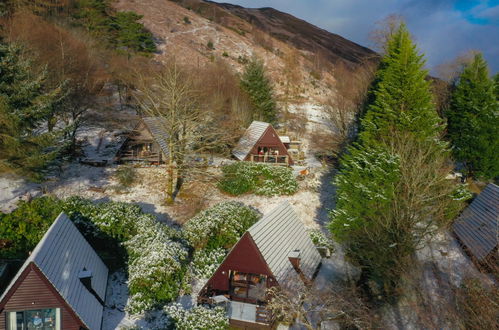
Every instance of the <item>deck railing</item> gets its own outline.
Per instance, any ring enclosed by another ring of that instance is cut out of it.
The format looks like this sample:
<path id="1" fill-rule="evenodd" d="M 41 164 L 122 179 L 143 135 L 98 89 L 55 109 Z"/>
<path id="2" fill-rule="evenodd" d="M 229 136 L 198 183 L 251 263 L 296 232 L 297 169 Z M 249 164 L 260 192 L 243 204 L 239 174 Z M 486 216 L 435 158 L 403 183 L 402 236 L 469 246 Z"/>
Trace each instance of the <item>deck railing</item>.
<path id="1" fill-rule="evenodd" d="M 289 156 L 287 155 L 257 155 L 251 154 L 250 158 L 251 162 L 260 162 L 274 164 L 289 165 Z"/>

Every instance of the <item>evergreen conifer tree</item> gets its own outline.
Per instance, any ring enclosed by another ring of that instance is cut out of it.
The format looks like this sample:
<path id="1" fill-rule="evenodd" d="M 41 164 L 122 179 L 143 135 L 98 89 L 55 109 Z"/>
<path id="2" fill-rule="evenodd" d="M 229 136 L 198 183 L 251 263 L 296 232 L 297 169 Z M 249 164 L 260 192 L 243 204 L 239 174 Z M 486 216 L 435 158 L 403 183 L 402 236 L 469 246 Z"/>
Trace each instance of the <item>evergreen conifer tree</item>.
<path id="1" fill-rule="evenodd" d="M 242 88 L 249 96 L 253 109 L 253 119 L 267 122 L 275 124 L 277 119 L 276 106 L 273 96 L 273 89 L 271 84 L 265 74 L 265 68 L 263 62 L 257 58 L 253 58 L 247 65 L 240 82 Z"/>
<path id="2" fill-rule="evenodd" d="M 446 113 L 448 120 L 448 133 L 453 145 L 453 151 L 457 160 L 462 161 L 470 172 L 479 177 L 493 179 L 499 176 L 499 104 L 497 98 L 495 83 L 489 76 L 487 65 L 481 54 L 476 54 L 472 62 L 466 66 L 458 79 L 452 94 L 450 107 Z"/>
<path id="3" fill-rule="evenodd" d="M 62 92 L 59 88 L 45 92 L 43 84 L 46 76 L 44 72 L 40 73 L 33 72 L 31 62 L 23 52 L 20 46 L 0 42 L 0 172 L 11 172 L 31 177 L 37 179 L 41 178 L 41 172 L 48 162 L 54 159 L 60 150 L 57 144 L 59 132 L 48 132 L 45 126 L 51 113 Z"/>
<path id="4" fill-rule="evenodd" d="M 388 43 L 387 52 L 381 62 L 375 83 L 371 92 L 372 100 L 363 119 L 358 143 L 354 144 L 342 158 L 340 171 L 335 180 L 337 191 L 336 209 L 331 214 L 330 230 L 338 241 L 343 242 L 348 256 L 361 267 L 365 276 L 377 285 L 378 293 L 393 294 L 403 272 L 411 264 L 414 253 L 436 229 L 455 215 L 456 204 L 460 198 L 456 197 L 456 185 L 447 179 L 447 145 L 438 140 L 442 127 L 433 102 L 429 84 L 425 79 L 427 71 L 423 69 L 424 61 L 411 40 L 405 25 L 401 24 L 400 28 L 394 33 Z"/>
<path id="5" fill-rule="evenodd" d="M 386 55 L 382 59 L 376 78 L 376 82 L 372 92 L 373 101 L 369 106 L 365 116 L 361 122 L 362 128 L 361 138 L 373 142 L 387 139 L 390 140 L 392 134 L 397 131 L 411 132 L 422 138 L 435 137 L 441 129 L 438 125 L 439 119 L 433 103 L 429 83 L 426 79 L 428 72 L 423 68 L 425 63 L 422 55 L 418 53 L 416 46 L 411 40 L 410 35 L 404 23 L 399 28 L 392 36 L 388 42 Z"/>

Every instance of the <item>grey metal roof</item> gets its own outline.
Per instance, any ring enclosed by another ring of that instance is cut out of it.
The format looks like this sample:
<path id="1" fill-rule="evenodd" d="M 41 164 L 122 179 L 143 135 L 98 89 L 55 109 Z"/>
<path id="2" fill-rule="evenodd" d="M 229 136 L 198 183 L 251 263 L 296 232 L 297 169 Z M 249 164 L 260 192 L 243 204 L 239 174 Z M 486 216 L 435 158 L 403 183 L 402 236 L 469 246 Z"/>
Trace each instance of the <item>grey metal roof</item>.
<path id="1" fill-rule="evenodd" d="M 233 150 L 232 153 L 236 158 L 240 160 L 244 160 L 254 146 L 262 136 L 266 130 L 271 124 L 259 121 L 253 121 L 239 141 L 237 145 Z"/>
<path id="2" fill-rule="evenodd" d="M 288 258 L 289 253 L 295 250 L 300 250 L 300 267 L 302 271 L 307 278 L 311 279 L 321 260 L 320 255 L 311 240 L 307 231 L 290 204 L 287 202 L 283 202 L 247 230 L 255 242 L 267 264 L 277 280 L 281 284 L 295 271 L 291 263 Z"/>
<path id="3" fill-rule="evenodd" d="M 162 150 L 165 156 L 168 156 L 168 135 L 166 129 L 165 119 L 160 117 L 143 117 L 142 119 L 144 123 L 148 129 L 151 133 L 154 139 L 158 144 Z"/>
<path id="4" fill-rule="evenodd" d="M 494 250 L 498 243 L 499 200 L 499 187 L 494 184 L 489 184 L 472 202 L 462 213 L 454 223 L 452 227 L 457 236 L 460 240 L 479 261 L 483 260 L 486 257 Z"/>
<path id="5" fill-rule="evenodd" d="M 102 320 L 103 307 L 94 295 L 88 291 L 78 278 L 78 274 L 85 268 L 92 273 L 91 285 L 99 297 L 104 301 L 106 290 L 108 274 L 108 270 L 104 263 L 67 216 L 62 212 L 52 224 L 11 282 L 0 299 L 1 302 L 26 267 L 32 262 L 36 265 L 63 298 L 74 311 L 89 330 L 100 329 Z"/>

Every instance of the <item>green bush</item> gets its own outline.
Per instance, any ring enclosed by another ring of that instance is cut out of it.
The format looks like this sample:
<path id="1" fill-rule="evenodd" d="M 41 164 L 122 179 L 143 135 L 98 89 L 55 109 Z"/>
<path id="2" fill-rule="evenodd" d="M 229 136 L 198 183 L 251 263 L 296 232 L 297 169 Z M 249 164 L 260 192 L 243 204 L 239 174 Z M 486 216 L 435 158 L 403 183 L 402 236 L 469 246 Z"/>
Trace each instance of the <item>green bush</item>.
<path id="1" fill-rule="evenodd" d="M 41 197 L 28 202 L 20 202 L 17 209 L 8 214 L 0 213 L 0 258 L 26 258 L 28 254 L 38 243 L 52 223 L 62 210 L 62 203 L 57 199 L 50 197 Z"/>
<path id="2" fill-rule="evenodd" d="M 223 248 L 227 249 L 233 246 L 239 239 L 246 230 L 258 220 L 259 216 L 256 211 L 240 203 L 231 201 L 233 202 L 224 202 L 216 205 L 200 213 L 188 221 L 184 226 L 184 236 L 196 250 L 202 249 L 213 250 L 219 248 Z"/>
<path id="3" fill-rule="evenodd" d="M 191 23 L 190 19 L 186 16 L 184 16 L 183 20 L 185 24 L 191 24 Z"/>
<path id="4" fill-rule="evenodd" d="M 209 308 L 202 306 L 197 306 L 189 310 L 185 310 L 180 304 L 176 303 L 163 308 L 175 325 L 175 329 L 182 330 L 222 330 L 229 329 L 229 322 L 225 310 L 221 307 Z"/>
<path id="5" fill-rule="evenodd" d="M 229 55 L 225 50 L 222 54 L 223 57 L 229 57 Z"/>
<path id="6" fill-rule="evenodd" d="M 129 187 L 132 186 L 136 179 L 136 171 L 134 167 L 132 166 L 119 166 L 115 173 L 115 176 L 121 186 L 125 187 Z"/>
<path id="7" fill-rule="evenodd" d="M 316 247 L 325 247 L 332 251 L 334 250 L 334 247 L 332 239 L 324 234 L 321 230 L 315 229 L 313 230 L 309 230 L 309 235 L 313 243 Z"/>
<path id="8" fill-rule="evenodd" d="M 216 249 L 208 250 L 204 249 L 200 250 L 194 252 L 193 260 L 191 266 L 191 272 L 194 277 L 198 279 L 209 279 L 215 272 L 227 254 L 227 250 L 223 248 L 218 248 Z"/>
<path id="9" fill-rule="evenodd" d="M 222 167 L 223 177 L 218 185 L 219 189 L 232 195 L 240 195 L 246 193 L 254 193 L 258 195 L 272 196 L 279 195 L 290 195 L 295 193 L 298 188 L 298 184 L 294 176 L 291 168 L 274 166 L 264 164 L 247 162 L 238 162 Z"/>
<path id="10" fill-rule="evenodd" d="M 207 43 L 207 48 L 211 50 L 215 49 L 214 48 L 214 46 L 213 41 L 209 40 Z"/>
<path id="11" fill-rule="evenodd" d="M 188 259 L 188 248 L 182 243 L 171 238 L 175 236 L 172 229 L 152 218 L 144 217 L 137 221 L 138 230 L 136 235 L 124 243 L 129 256 L 128 263 L 128 272 L 129 276 L 128 283 L 130 298 L 127 311 L 133 314 L 139 313 L 175 300 L 178 296 L 182 283 L 182 279 L 185 273 Z"/>

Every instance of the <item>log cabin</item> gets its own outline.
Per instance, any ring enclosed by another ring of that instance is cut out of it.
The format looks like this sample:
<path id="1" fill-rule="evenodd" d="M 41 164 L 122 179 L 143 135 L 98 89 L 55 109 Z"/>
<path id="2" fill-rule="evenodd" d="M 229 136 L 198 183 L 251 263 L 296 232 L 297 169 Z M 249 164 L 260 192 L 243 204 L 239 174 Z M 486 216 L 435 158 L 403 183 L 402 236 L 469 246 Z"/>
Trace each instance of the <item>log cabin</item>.
<path id="1" fill-rule="evenodd" d="M 455 221 L 452 226 L 454 233 L 466 251 L 477 264 L 484 264 L 497 265 L 498 249 L 498 245 L 499 239 L 498 235 L 499 221 L 499 186 L 492 183 L 486 186 L 485 188 L 460 215 Z"/>
<path id="2" fill-rule="evenodd" d="M 136 163 L 159 164 L 163 164 L 167 160 L 168 152 L 168 135 L 166 131 L 166 126 L 164 123 L 164 119 L 159 117 L 143 117 L 129 134 L 116 154 L 115 161 L 119 163 Z"/>
<path id="3" fill-rule="evenodd" d="M 0 328 L 9 330 L 26 329 L 65 330 L 100 330 L 101 326 L 108 274 L 108 269 L 101 259 L 67 216 L 62 212 L 49 228 L 11 282 L 0 298 Z"/>
<path id="4" fill-rule="evenodd" d="M 258 121 L 253 121 L 241 138 L 232 153 L 235 158 L 241 161 L 262 162 L 274 164 L 289 165 L 293 165 L 294 162 L 285 145 L 271 124 Z M 288 147 L 289 145 L 289 137 L 287 137 Z"/>
<path id="5" fill-rule="evenodd" d="M 301 281 L 308 283 L 313 280 L 318 271 L 321 264 L 321 257 L 311 240 L 304 226 L 288 202 L 283 202 L 248 229 L 234 246 L 218 268 L 199 293 L 198 302 L 213 304 L 219 301 L 227 301 L 227 311 L 231 326 L 235 327 L 264 329 L 272 327 L 272 316 L 265 306 L 268 301 L 267 289 L 277 286 L 286 286 L 287 281 Z"/>

